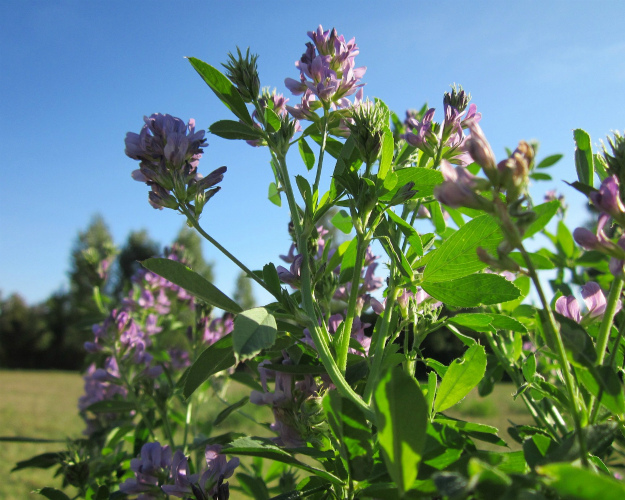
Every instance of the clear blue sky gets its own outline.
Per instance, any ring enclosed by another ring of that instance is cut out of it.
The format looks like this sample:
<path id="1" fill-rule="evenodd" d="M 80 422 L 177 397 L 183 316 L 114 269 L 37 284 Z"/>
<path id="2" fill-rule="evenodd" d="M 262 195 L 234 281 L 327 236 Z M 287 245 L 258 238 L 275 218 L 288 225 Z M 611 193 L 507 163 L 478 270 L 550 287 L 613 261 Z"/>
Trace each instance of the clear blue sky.
<path id="1" fill-rule="evenodd" d="M 156 211 L 147 204 L 147 187 L 129 178 L 136 163 L 124 156 L 124 136 L 127 131 L 139 132 L 143 115 L 159 112 L 194 119 L 202 129 L 229 115 L 183 57 L 195 56 L 217 67 L 237 45 L 258 52 L 261 83 L 287 93 L 283 78 L 299 76 L 294 64 L 304 50 L 307 32 L 321 24 L 357 41 L 361 51 L 356 64 L 367 66 L 365 96 L 381 98 L 400 115 L 427 102 L 442 111 L 442 95 L 454 81 L 464 85 L 483 115 L 482 126 L 499 158 L 521 139 L 540 139 L 542 156 L 559 152 L 566 154 L 544 188 L 556 188 L 570 199 L 569 221 L 583 220 L 582 200 L 561 179 L 574 180 L 572 129 L 583 126 L 595 144 L 612 130 L 625 129 L 623 98 L 625 87 L 625 3 L 617 1 L 434 2 L 414 1 L 287 2 L 261 1 L 55 1 L 4 0 L 0 5 L 0 142 L 2 146 L 0 193 L 0 288 L 4 297 L 17 291 L 33 304 L 66 284 L 70 250 L 76 236 L 97 212 L 108 222 L 116 243 L 121 246 L 131 230 L 144 228 L 163 245 L 171 242 L 184 220 L 172 211 Z M 202 220 L 207 231 L 254 269 L 288 250 L 287 212 L 266 201 L 267 188 L 272 179 L 266 151 L 211 136 L 199 169 L 205 174 L 224 164 L 229 167 L 220 193 L 210 201 Z M 206 243 L 205 257 L 216 262 L 217 286 L 230 293 L 236 269 Z M 304 173 L 297 161 L 292 163 L 293 173 Z"/>

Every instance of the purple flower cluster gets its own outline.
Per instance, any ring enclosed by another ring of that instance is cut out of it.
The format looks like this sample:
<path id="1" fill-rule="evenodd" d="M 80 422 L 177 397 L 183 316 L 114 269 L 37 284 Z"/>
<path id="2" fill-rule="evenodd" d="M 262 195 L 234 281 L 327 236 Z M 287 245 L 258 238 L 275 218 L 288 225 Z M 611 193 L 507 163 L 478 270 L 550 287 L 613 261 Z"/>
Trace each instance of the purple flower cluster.
<path id="1" fill-rule="evenodd" d="M 347 43 L 342 35 L 338 35 L 335 29 L 324 31 L 321 24 L 315 32 L 307 32 L 312 41 L 306 44 L 306 50 L 300 59 L 295 64 L 300 71 L 300 77 L 299 81 L 289 78 L 285 80 L 286 87 L 295 95 L 303 95 L 301 104 L 294 108 L 288 107 L 289 111 L 296 119 L 313 119 L 314 110 L 323 105 L 327 108 L 346 108 L 352 106 L 347 97 L 353 95 L 364 84 L 358 84 L 366 71 L 365 67 L 355 67 L 355 57 L 360 52 L 353 38 Z"/>
<path id="2" fill-rule="evenodd" d="M 587 282 L 581 289 L 581 295 L 587 309 L 587 313 L 582 316 L 580 305 L 576 298 L 572 296 L 562 296 L 557 299 L 555 305 L 556 312 L 578 323 L 587 322 L 602 318 L 607 304 L 606 299 L 599 285 L 594 282 Z M 620 310 L 622 306 L 621 302 L 619 301 L 616 312 Z"/>
<path id="3" fill-rule="evenodd" d="M 192 496 L 198 499 L 217 498 L 226 500 L 229 496 L 229 485 L 224 480 L 232 476 L 235 469 L 239 464 L 239 458 L 234 458 L 227 462 L 225 455 L 220 454 L 221 446 L 215 445 L 206 447 L 205 454 L 207 469 L 200 474 L 190 474 L 188 459 L 181 450 L 177 450 L 173 455 L 168 445 L 161 446 L 159 442 L 143 444 L 139 458 L 131 459 L 131 470 L 135 473 L 135 477 L 127 480 L 120 485 L 120 491 L 128 495 L 138 494 L 137 500 L 153 500 L 163 498 L 163 494 L 170 495 L 181 498 L 188 498 Z"/>
<path id="4" fill-rule="evenodd" d="M 603 181 L 599 190 L 591 192 L 589 197 L 593 204 L 601 213 L 598 220 L 596 234 L 585 228 L 579 227 L 574 230 L 573 235 L 576 242 L 583 248 L 587 250 L 595 250 L 612 256 L 608 267 L 614 276 L 625 276 L 625 235 L 621 236 L 616 244 L 606 236 L 604 229 L 609 220 L 613 218 L 622 224 L 625 220 L 625 207 L 621 201 L 619 179 L 615 176 L 610 176 Z"/>
<path id="5" fill-rule="evenodd" d="M 126 155 L 140 162 L 138 170 L 133 171 L 132 176 L 137 181 L 144 182 L 150 186 L 149 201 L 153 207 L 159 209 L 166 208 L 177 209 L 179 205 L 195 199 L 197 216 L 203 206 L 220 188 L 214 186 L 222 180 L 227 167 L 222 167 L 214 171 L 206 177 L 202 177 L 196 170 L 203 151 L 203 147 L 207 146 L 204 131 L 195 131 L 195 122 L 192 118 L 186 125 L 180 118 L 157 113 L 143 119 L 145 123 L 139 134 L 128 132 L 125 139 Z"/>
<path id="6" fill-rule="evenodd" d="M 472 161 L 468 151 L 468 146 L 470 142 L 464 134 L 464 129 L 470 128 L 472 132 L 475 128 L 479 129 L 478 123 L 482 116 L 477 111 L 477 106 L 472 103 L 466 113 L 462 113 L 449 103 L 445 102 L 444 107 L 445 120 L 441 127 L 433 122 L 435 107 L 424 113 L 423 117 L 419 120 L 414 112 L 407 111 L 405 124 L 408 132 L 402 136 L 409 144 L 423 151 L 431 157 L 435 156 L 439 148 L 448 148 L 444 157 L 453 163 L 461 165 L 469 165 Z"/>
<path id="7" fill-rule="evenodd" d="M 383 281 L 381 277 L 375 276 L 375 272 L 378 265 L 375 261 L 380 257 L 374 256 L 369 246 L 366 252 L 365 259 L 358 291 L 358 296 L 356 304 L 356 314 L 352 326 L 351 336 L 359 341 L 365 353 L 368 353 L 370 338 L 364 334 L 365 329 L 371 325 L 360 320 L 359 316 L 370 307 L 372 300 L 371 293 L 382 287 Z M 292 244 L 287 255 L 280 255 L 281 259 L 291 264 L 288 270 L 282 266 L 277 267 L 278 275 L 282 282 L 290 285 L 294 288 L 299 288 L 302 259 L 300 254 L 296 255 L 297 247 Z M 318 236 L 316 243 L 318 250 L 314 258 L 318 263 L 323 255 L 326 242 L 324 238 L 329 233 L 324 227 L 317 227 Z M 336 288 L 333 295 L 335 301 L 347 302 L 351 293 L 352 282 Z M 329 329 L 330 333 L 335 333 L 339 325 L 344 319 L 343 314 L 337 313 L 330 317 Z M 314 347 L 309 330 L 305 329 L 304 342 Z M 340 266 L 333 270 L 335 275 L 340 275 Z M 329 250 L 329 258 L 335 250 Z"/>
<path id="8" fill-rule="evenodd" d="M 296 381 L 294 374 L 285 372 L 269 370 L 263 366 L 268 362 L 263 362 L 258 366 L 263 392 L 253 391 L 250 395 L 250 401 L 254 404 L 271 406 L 276 421 L 271 424 L 271 428 L 278 436 L 274 439 L 279 446 L 294 447 L 305 446 L 307 442 L 313 441 L 320 425 L 322 426 L 323 414 L 319 404 L 322 387 L 317 384 L 311 375 L 305 375 L 303 379 Z M 273 393 L 268 388 L 268 377 L 273 377 L 275 381 Z M 286 354 L 282 364 L 287 365 L 293 364 Z"/>

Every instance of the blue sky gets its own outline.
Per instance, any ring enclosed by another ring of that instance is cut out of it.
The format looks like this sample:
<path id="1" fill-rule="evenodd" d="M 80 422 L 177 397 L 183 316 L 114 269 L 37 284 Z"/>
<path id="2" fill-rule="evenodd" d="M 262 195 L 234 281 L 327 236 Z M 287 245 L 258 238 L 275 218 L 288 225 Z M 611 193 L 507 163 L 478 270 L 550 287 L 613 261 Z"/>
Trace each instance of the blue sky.
<path id="1" fill-rule="evenodd" d="M 256 1 L 55 1 L 4 0 L 0 5 L 0 134 L 3 150 L 0 195 L 0 288 L 4 297 L 16 291 L 33 304 L 66 285 L 70 250 L 79 230 L 85 229 L 93 215 L 100 212 L 108 223 L 117 245 L 122 245 L 130 231 L 144 228 L 161 244 L 169 244 L 184 223 L 182 217 L 171 211 L 156 211 L 147 204 L 147 187 L 129 178 L 136 163 L 124 156 L 124 136 L 127 131 L 139 132 L 143 116 L 158 112 L 195 119 L 198 127 L 206 129 L 213 122 L 230 116 L 183 57 L 195 56 L 217 67 L 237 45 L 258 52 L 261 83 L 288 94 L 283 79 L 299 75 L 294 65 L 308 40 L 306 33 L 321 24 L 357 41 L 361 51 L 356 64 L 367 66 L 365 96 L 382 98 L 399 115 L 426 102 L 442 111 L 442 95 L 454 81 L 462 84 L 471 94 L 483 117 L 481 124 L 498 157 L 522 139 L 540 139 L 539 157 L 562 152 L 566 156 L 551 172 L 555 181 L 542 184 L 545 189 L 556 188 L 569 198 L 571 225 L 584 220 L 583 200 L 561 180 L 574 180 L 572 129 L 580 127 L 587 129 L 595 145 L 612 130 L 624 130 L 623 96 L 625 89 L 625 3 L 616 1 L 433 2 L 411 1 L 290 2 Z M 229 167 L 220 193 L 211 200 L 201 220 L 206 230 L 252 268 L 259 268 L 288 250 L 287 211 L 270 204 L 265 197 L 272 178 L 266 151 L 208 135 L 209 145 L 198 169 L 205 174 L 224 164 Z M 237 269 L 206 243 L 205 256 L 216 263 L 217 286 L 230 293 Z M 291 172 L 306 174 L 294 156 Z"/>

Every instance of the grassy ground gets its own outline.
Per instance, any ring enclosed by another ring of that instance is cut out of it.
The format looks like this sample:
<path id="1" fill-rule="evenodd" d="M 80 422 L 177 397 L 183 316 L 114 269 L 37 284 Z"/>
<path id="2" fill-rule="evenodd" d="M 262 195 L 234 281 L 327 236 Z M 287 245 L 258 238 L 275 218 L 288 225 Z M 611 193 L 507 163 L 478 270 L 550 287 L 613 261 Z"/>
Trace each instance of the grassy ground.
<path id="1" fill-rule="evenodd" d="M 77 401 L 83 390 L 81 377 L 74 373 L 48 372 L 0 371 L 0 436 L 24 436 L 54 439 L 76 438 L 80 436 L 84 427 L 77 413 Z M 3 443 L 0 458 L 0 500 L 17 500 L 43 498 L 29 493 L 34 489 L 46 486 L 60 487 L 60 478 L 54 478 L 51 470 L 30 469 L 9 473 L 15 463 L 40 453 L 65 449 L 63 444 L 37 444 Z M 450 416 L 491 425 L 500 429 L 500 436 L 514 449 L 520 449 L 510 438 L 506 430 L 511 421 L 518 423 L 530 423 L 530 419 L 521 401 L 513 401 L 511 395 L 514 391 L 511 385 L 499 384 L 488 398 L 480 398 L 476 393 L 472 393 L 452 411 L 447 412 Z M 243 428 L 256 435 L 267 435 L 267 430 L 240 415 L 233 415 L 214 431 L 221 433 L 233 429 Z M 270 412 L 248 404 L 244 409 L 257 423 L 271 420 Z M 215 415 L 224 407 L 220 402 L 209 412 Z M 240 395 L 232 395 L 231 402 L 236 401 Z"/>
<path id="2" fill-rule="evenodd" d="M 84 426 L 77 412 L 77 400 L 82 391 L 82 378 L 74 373 L 50 372 L 0 371 L 0 436 L 23 436 L 53 439 L 75 438 L 80 436 Z M 44 497 L 29 494 L 33 489 L 49 486 L 60 487 L 60 478 L 53 478 L 53 470 L 32 469 L 9 473 L 15 463 L 41 453 L 65 449 L 64 443 L 50 444 L 1 443 L 0 464 L 0 499 L 11 500 L 19 500 Z"/>

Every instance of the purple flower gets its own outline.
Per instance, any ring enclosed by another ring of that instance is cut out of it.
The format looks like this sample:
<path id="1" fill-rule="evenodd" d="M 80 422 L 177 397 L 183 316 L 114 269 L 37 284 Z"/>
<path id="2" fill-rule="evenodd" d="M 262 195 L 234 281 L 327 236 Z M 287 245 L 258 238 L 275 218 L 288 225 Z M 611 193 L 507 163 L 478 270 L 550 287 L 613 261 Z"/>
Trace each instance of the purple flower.
<path id="1" fill-rule="evenodd" d="M 609 264 L 609 270 L 614 276 L 623 278 L 625 275 L 625 259 L 616 257 L 611 257 Z M 617 243 L 618 247 L 625 250 L 625 234 L 619 238 Z"/>
<path id="2" fill-rule="evenodd" d="M 466 207 L 473 208 L 483 208 L 477 195 L 474 191 L 476 183 L 475 178 L 466 168 L 459 166 L 454 169 L 448 161 L 442 159 L 441 164 L 441 171 L 446 181 L 435 188 L 434 194 L 438 201 L 452 208 Z"/>
<path id="3" fill-rule="evenodd" d="M 344 108 L 352 105 L 346 98 L 356 92 L 362 85 L 358 83 L 367 69 L 363 67 L 356 68 L 354 61 L 359 52 L 358 48 L 353 39 L 346 43 L 342 35 L 337 35 L 336 30 L 324 31 L 320 25 L 317 31 L 308 33 L 313 43 L 307 42 L 306 50 L 300 59 L 295 64 L 300 71 L 300 77 L 299 81 L 289 78 L 285 79 L 285 85 L 295 95 L 305 94 L 300 107 L 289 108 L 289 112 L 299 119 L 315 119 L 312 115 L 311 94 L 330 107 Z M 308 89 L 311 93 L 306 95 Z"/>
<path id="4" fill-rule="evenodd" d="M 432 129 L 432 121 L 435 113 L 435 109 L 431 107 L 424 115 L 421 121 L 418 121 L 413 117 L 408 118 L 409 128 L 414 132 L 409 132 L 402 137 L 411 145 L 418 148 L 431 156 L 434 156 L 434 149 L 433 147 L 438 141 Z"/>
<path id="5" fill-rule="evenodd" d="M 129 494 L 133 494 L 154 492 L 158 492 L 158 485 L 164 480 L 169 477 L 172 464 L 172 452 L 168 445 L 162 446 L 157 442 L 144 444 L 141 450 L 139 458 L 132 459 L 130 467 L 135 474 L 135 479 L 128 479 L 120 485 L 120 491 Z"/>
<path id="6" fill-rule="evenodd" d="M 572 296 L 562 296 L 557 299 L 555 305 L 556 312 L 578 323 L 585 321 L 591 321 L 596 318 L 601 318 L 605 312 L 606 304 L 606 299 L 599 285 L 594 282 L 587 282 L 581 289 L 581 295 L 588 311 L 582 316 L 578 301 Z M 620 300 L 617 306 L 617 312 L 621 309 Z"/>
<path id="7" fill-rule="evenodd" d="M 614 175 L 605 179 L 598 191 L 594 191 L 589 194 L 589 198 L 596 207 L 603 212 L 617 219 L 621 218 L 625 209 L 620 197 L 619 182 L 618 178 Z"/>
<path id="8" fill-rule="evenodd" d="M 466 147 L 473 160 L 479 164 L 492 182 L 496 182 L 497 168 L 497 162 L 493 151 L 490 145 L 477 121 L 471 121 L 469 128 L 472 134 L 467 140 Z"/>

